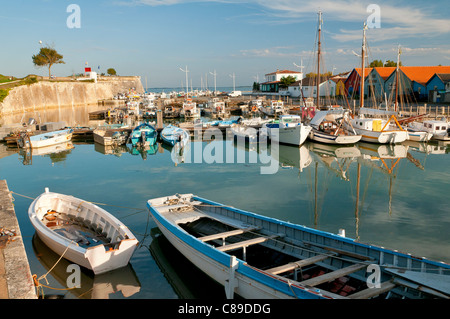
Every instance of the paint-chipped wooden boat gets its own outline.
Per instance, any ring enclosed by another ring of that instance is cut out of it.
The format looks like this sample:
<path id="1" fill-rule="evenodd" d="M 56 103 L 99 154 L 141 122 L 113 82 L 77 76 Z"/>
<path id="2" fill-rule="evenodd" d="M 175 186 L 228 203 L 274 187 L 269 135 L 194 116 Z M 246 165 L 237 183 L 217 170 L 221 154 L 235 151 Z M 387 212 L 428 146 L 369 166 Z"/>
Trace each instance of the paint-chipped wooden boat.
<path id="1" fill-rule="evenodd" d="M 92 270 L 95 274 L 99 274 L 123 267 L 127 265 L 138 243 L 137 239 L 125 225 L 105 210 L 92 203 L 67 195 L 50 192 L 47 187 L 44 193 L 37 197 L 30 206 L 28 212 L 30 220 L 38 235 L 45 244 L 56 253 L 76 264 Z"/>
<path id="2" fill-rule="evenodd" d="M 360 243 L 352 239 L 263 216 L 224 205 L 189 194 L 177 195 L 147 200 L 147 205 L 155 222 L 167 239 L 188 259 L 196 266 L 225 287 L 227 297 L 232 298 L 235 293 L 246 298 L 355 299 L 380 298 L 450 298 L 450 265 L 371 245 Z"/>

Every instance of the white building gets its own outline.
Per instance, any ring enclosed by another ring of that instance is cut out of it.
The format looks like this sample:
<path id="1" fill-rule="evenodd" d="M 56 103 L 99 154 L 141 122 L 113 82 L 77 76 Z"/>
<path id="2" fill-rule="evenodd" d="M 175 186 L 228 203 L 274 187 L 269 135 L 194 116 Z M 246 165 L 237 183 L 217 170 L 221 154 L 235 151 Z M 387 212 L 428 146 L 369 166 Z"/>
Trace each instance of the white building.
<path id="1" fill-rule="evenodd" d="M 288 70 L 276 70 L 278 71 L 266 74 L 265 75 L 265 82 L 261 83 L 260 84 L 260 88 L 261 92 L 278 92 L 279 90 L 280 81 L 283 77 L 287 77 L 291 76 L 297 81 L 303 79 L 303 73 L 301 72 L 292 71 Z"/>
<path id="2" fill-rule="evenodd" d="M 316 77 L 308 77 L 303 79 L 300 87 L 300 81 L 297 81 L 288 87 L 288 95 L 291 97 L 297 97 L 301 96 L 301 91 L 303 92 L 303 97 L 307 98 L 311 97 L 316 98 L 317 94 Z M 329 78 L 321 78 L 322 81 L 319 86 L 319 93 L 320 97 L 327 97 L 329 96 L 334 97 L 336 92 L 336 83 Z M 300 90 L 301 86 L 302 90 Z"/>

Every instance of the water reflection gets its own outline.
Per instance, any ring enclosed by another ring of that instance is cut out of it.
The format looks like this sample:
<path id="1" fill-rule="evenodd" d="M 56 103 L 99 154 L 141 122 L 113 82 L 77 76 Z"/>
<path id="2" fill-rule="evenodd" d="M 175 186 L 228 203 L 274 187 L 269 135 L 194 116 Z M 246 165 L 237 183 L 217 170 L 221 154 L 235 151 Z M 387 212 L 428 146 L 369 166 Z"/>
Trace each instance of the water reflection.
<path id="1" fill-rule="evenodd" d="M 65 290 L 64 294 L 59 296 L 64 298 L 95 299 L 109 299 L 114 295 L 119 293 L 125 298 L 131 297 L 140 291 L 141 285 L 137 276 L 129 263 L 127 266 L 110 272 L 98 275 L 94 275 L 91 271 L 81 268 L 80 288 Z M 55 287 L 52 288 L 66 289 L 68 276 L 73 272 L 67 272 L 68 266 L 72 263 L 63 258 L 58 262 L 60 256 L 55 253 L 44 244 L 37 235 L 34 235 L 32 241 L 33 250 L 40 263 L 47 273 L 51 268 L 50 276 L 63 288 Z M 62 290 L 57 290 L 45 289 L 47 294 L 56 291 L 60 292 Z"/>
<path id="2" fill-rule="evenodd" d="M 19 154 L 21 160 L 24 165 L 32 165 L 33 157 L 39 156 L 46 157 L 50 158 L 52 164 L 59 162 L 64 162 L 67 158 L 71 151 L 74 147 L 72 141 L 69 141 L 55 145 L 44 147 L 31 149 L 29 148 L 25 149 L 20 147 Z"/>
<path id="3" fill-rule="evenodd" d="M 38 123 L 59 122 L 64 121 L 66 125 L 71 127 L 84 126 L 91 126 L 99 121 L 91 121 L 89 118 L 89 112 L 104 110 L 106 106 L 98 104 L 87 104 L 83 105 L 45 108 L 38 111 L 28 112 L 10 115 L 6 115 L 0 118 L 0 125 L 12 125 L 18 123 L 26 123 L 31 118 L 35 119 Z"/>
<path id="4" fill-rule="evenodd" d="M 221 285 L 211 279 L 202 271 L 197 268 L 178 251 L 162 234 L 158 228 L 151 229 L 152 241 L 149 247 L 150 253 L 167 280 L 179 298 L 184 299 L 209 299 L 213 296 L 219 296 L 224 299 L 225 297 L 225 291 Z"/>

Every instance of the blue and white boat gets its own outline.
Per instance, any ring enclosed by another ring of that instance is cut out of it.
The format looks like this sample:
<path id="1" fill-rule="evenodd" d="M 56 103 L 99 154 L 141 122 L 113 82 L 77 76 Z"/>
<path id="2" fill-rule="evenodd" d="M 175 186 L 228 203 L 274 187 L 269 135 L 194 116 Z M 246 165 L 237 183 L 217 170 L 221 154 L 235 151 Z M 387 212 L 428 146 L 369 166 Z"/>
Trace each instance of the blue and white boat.
<path id="1" fill-rule="evenodd" d="M 41 133 L 43 134 L 31 135 L 31 136 L 26 133 L 22 133 L 19 138 L 18 141 L 19 146 L 23 148 L 37 149 L 38 148 L 52 146 L 57 144 L 64 143 L 71 141 L 73 133 L 73 129 L 65 129 L 56 131 Z"/>
<path id="2" fill-rule="evenodd" d="M 160 136 L 164 143 L 174 146 L 177 143 L 181 143 L 182 146 L 186 145 L 190 139 L 190 133 L 185 130 L 179 127 L 171 125 L 168 125 L 161 131 Z"/>
<path id="3" fill-rule="evenodd" d="M 144 123 L 134 128 L 130 135 L 131 142 L 133 146 L 141 146 L 152 145 L 156 143 L 157 137 L 157 132 L 155 128 L 151 125 L 147 123 Z"/>
<path id="4" fill-rule="evenodd" d="M 236 294 L 242 297 L 255 299 L 270 298 L 327 299 L 412 298 L 450 299 L 450 264 L 438 262 L 389 249 L 362 243 L 346 237 L 342 232 L 338 235 L 275 219 L 214 202 L 191 194 L 178 194 L 148 200 L 147 205 L 154 220 L 163 234 L 187 259 L 213 279 L 224 286 L 227 298 L 232 298 Z"/>
<path id="5" fill-rule="evenodd" d="M 352 127 L 344 128 L 342 121 L 348 121 L 348 112 L 344 111 L 343 108 L 333 108 L 333 109 L 322 111 L 316 111 L 314 118 L 311 120 L 309 124 L 312 128 L 310 132 L 309 137 L 312 141 L 329 144 L 354 144 L 361 140 L 362 136 L 357 134 Z"/>

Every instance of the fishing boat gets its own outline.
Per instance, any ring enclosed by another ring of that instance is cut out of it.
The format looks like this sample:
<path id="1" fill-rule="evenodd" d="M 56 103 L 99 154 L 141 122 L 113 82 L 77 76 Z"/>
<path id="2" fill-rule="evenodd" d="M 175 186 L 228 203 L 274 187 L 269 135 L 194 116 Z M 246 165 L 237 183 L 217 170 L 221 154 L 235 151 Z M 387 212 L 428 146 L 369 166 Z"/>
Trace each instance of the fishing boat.
<path id="1" fill-rule="evenodd" d="M 186 118 L 200 118 L 201 114 L 200 109 L 197 108 L 197 106 L 196 102 L 193 102 L 192 99 L 188 98 L 183 104 L 181 112 L 180 111 L 180 116 Z"/>
<path id="2" fill-rule="evenodd" d="M 343 108 L 337 108 L 339 109 L 334 109 L 322 111 L 317 111 L 309 124 L 312 128 L 310 132 L 309 137 L 312 141 L 330 144 L 353 144 L 358 142 L 362 136 L 357 134 L 354 129 L 350 127 L 347 130 L 343 125 L 343 121 L 348 122 L 348 113 L 343 110 Z"/>
<path id="3" fill-rule="evenodd" d="M 269 105 L 267 106 L 263 106 L 260 108 L 261 112 L 268 116 L 276 117 L 284 114 L 284 105 L 283 101 L 277 100 L 271 100 Z"/>
<path id="4" fill-rule="evenodd" d="M 300 115 L 283 115 L 279 117 L 279 123 L 267 123 L 263 124 L 261 134 L 265 134 L 271 141 L 278 142 L 284 144 L 296 145 L 298 146 L 303 144 L 307 138 L 312 128 L 308 125 L 302 124 Z"/>
<path id="5" fill-rule="evenodd" d="M 179 127 L 174 126 L 172 125 L 168 125 L 161 131 L 160 135 L 163 141 L 164 142 L 172 146 L 173 146 L 177 143 L 179 143 L 183 146 L 187 144 L 190 140 L 190 133 L 185 130 Z"/>
<path id="6" fill-rule="evenodd" d="M 408 132 L 410 130 L 416 132 L 426 132 L 432 135 L 430 140 L 443 141 L 450 141 L 450 126 L 446 120 L 440 119 L 442 120 L 426 120 L 422 122 L 413 122 L 408 124 Z"/>
<path id="7" fill-rule="evenodd" d="M 397 120 L 395 112 L 374 109 L 360 108 L 358 116 L 350 120 L 351 125 L 344 123 L 347 130 L 353 129 L 357 134 L 362 136 L 360 141 L 383 144 L 390 144 L 401 143 L 408 139 L 408 134 L 407 130 L 403 129 Z"/>
<path id="8" fill-rule="evenodd" d="M 120 125 L 121 126 L 114 127 L 108 128 L 110 127 L 103 127 L 101 126 L 93 130 L 93 134 L 94 142 L 103 145 L 108 146 L 121 145 L 125 144 L 128 137 L 128 133 L 127 130 L 128 126 L 124 126 Z"/>
<path id="9" fill-rule="evenodd" d="M 166 106 L 164 109 L 164 118 L 178 118 L 180 115 L 180 111 L 174 107 L 172 106 Z"/>
<path id="10" fill-rule="evenodd" d="M 18 141 L 18 145 L 22 148 L 29 148 L 33 149 L 50 146 L 71 141 L 73 133 L 73 129 L 65 129 L 34 135 L 29 135 L 28 133 L 24 133 L 20 134 Z"/>
<path id="11" fill-rule="evenodd" d="M 49 248 L 59 255 L 77 264 L 93 271 L 96 275 L 126 266 L 139 242 L 125 225 L 105 210 L 90 202 L 67 195 L 51 192 L 46 187 L 44 192 L 33 201 L 28 210 L 29 218 L 39 237 Z"/>
<path id="12" fill-rule="evenodd" d="M 153 126 L 147 123 L 144 123 L 139 125 L 133 129 L 130 135 L 131 142 L 133 146 L 146 146 L 155 144 L 157 139 L 157 132 Z"/>
<path id="13" fill-rule="evenodd" d="M 332 299 L 405 298 L 450 298 L 450 264 L 437 262 L 377 246 L 361 243 L 343 236 L 322 231 L 264 216 L 225 205 L 190 194 L 178 194 L 147 200 L 147 206 L 158 227 L 171 244 L 181 252 L 187 259 L 213 279 L 224 286 L 227 298 L 233 298 L 235 294 L 245 298 L 259 299 L 268 298 Z"/>
<path id="14" fill-rule="evenodd" d="M 226 106 L 224 101 L 220 101 L 220 99 L 218 98 L 212 98 L 211 100 L 207 102 L 207 107 L 205 110 L 205 112 L 210 114 L 211 116 L 216 117 L 225 118 L 230 116 L 230 111 L 226 109 Z"/>

